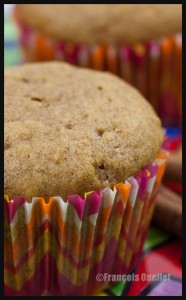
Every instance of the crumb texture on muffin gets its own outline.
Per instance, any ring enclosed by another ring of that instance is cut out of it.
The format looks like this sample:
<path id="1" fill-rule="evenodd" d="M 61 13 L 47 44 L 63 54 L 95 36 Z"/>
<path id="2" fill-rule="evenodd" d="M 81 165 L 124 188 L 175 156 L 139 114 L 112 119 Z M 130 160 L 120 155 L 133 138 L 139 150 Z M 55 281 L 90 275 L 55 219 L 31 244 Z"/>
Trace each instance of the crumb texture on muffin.
<path id="1" fill-rule="evenodd" d="M 30 199 L 34 196 L 61 196 L 65 199 L 69 194 L 79 194 L 83 196 L 85 192 L 93 190 L 97 191 L 107 185 L 122 182 L 127 178 L 134 175 L 141 169 L 153 161 L 161 146 L 163 135 L 160 121 L 148 102 L 141 96 L 139 92 L 120 79 L 108 73 L 103 73 L 86 69 L 77 68 L 64 63 L 51 62 L 49 63 L 33 64 L 10 68 L 5 70 L 5 122 L 4 161 L 5 159 L 4 184 L 5 194 L 13 197 L 22 195 Z"/>
<path id="2" fill-rule="evenodd" d="M 145 41 L 150 39 L 154 39 L 171 34 L 182 30 L 182 4 L 97 4 L 76 4 L 72 5 L 66 4 L 17 4 L 17 10 L 21 18 L 27 25 L 48 35 L 56 39 L 69 41 L 77 43 L 95 44 L 96 43 L 112 43 L 116 44 L 125 43 L 135 43 L 139 41 Z"/>

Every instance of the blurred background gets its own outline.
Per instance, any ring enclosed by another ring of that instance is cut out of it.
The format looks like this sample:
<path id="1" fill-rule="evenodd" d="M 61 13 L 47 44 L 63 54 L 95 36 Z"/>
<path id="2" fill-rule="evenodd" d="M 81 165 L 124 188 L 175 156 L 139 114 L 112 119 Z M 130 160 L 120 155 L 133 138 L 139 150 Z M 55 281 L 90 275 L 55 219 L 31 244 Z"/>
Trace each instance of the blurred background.
<path id="1" fill-rule="evenodd" d="M 112 295 L 116 296 L 129 295 L 159 295 L 158 293 L 165 295 L 181 295 L 182 281 L 182 220 L 182 137 L 181 112 L 178 108 L 179 113 L 170 122 L 170 109 L 169 105 L 164 105 L 163 115 L 159 114 L 164 124 L 170 149 L 170 155 L 166 172 L 160 194 L 158 197 L 157 204 L 151 228 L 146 242 L 141 260 L 134 271 L 137 275 L 145 272 L 149 274 L 166 273 L 171 275 L 171 279 L 168 283 L 155 282 L 157 283 L 144 281 L 140 283 L 134 282 L 128 283 L 119 283 L 108 291 L 102 295 Z M 13 18 L 14 5 L 10 4 L 4 4 L 4 64 L 5 68 L 25 62 L 25 54 L 21 46 L 21 34 L 14 17 Z M 179 90 L 179 96 L 182 90 Z M 180 44 L 180 36 L 178 42 Z M 182 77 L 178 80 L 182 81 Z"/>

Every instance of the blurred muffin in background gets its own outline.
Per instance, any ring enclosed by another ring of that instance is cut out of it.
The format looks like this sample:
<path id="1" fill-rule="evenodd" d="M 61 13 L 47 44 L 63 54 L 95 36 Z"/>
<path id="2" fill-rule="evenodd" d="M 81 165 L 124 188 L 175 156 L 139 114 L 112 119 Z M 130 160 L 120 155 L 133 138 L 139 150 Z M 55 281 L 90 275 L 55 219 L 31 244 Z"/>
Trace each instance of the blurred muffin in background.
<path id="1" fill-rule="evenodd" d="M 182 37 L 181 33 L 182 27 L 182 6 L 174 4 L 83 4 L 38 4 L 17 4 L 15 12 L 16 19 L 20 30 L 20 41 L 26 61 L 35 61 L 62 60 L 79 66 L 102 70 L 106 70 L 118 75 L 139 89 L 142 94 L 149 100 L 161 118 L 164 126 L 181 124 L 182 102 Z"/>

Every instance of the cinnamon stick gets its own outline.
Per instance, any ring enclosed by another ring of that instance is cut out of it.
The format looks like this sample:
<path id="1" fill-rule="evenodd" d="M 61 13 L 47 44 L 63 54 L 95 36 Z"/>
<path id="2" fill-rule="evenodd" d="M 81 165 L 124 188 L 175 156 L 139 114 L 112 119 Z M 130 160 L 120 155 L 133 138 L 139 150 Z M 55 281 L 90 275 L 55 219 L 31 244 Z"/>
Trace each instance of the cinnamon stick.
<path id="1" fill-rule="evenodd" d="M 172 233 L 181 238 L 182 236 L 182 200 L 181 196 L 180 196 L 169 189 L 162 185 L 161 185 L 159 193 L 157 197 L 156 207 L 154 213 L 153 219 L 153 223 L 158 226 L 167 231 Z"/>

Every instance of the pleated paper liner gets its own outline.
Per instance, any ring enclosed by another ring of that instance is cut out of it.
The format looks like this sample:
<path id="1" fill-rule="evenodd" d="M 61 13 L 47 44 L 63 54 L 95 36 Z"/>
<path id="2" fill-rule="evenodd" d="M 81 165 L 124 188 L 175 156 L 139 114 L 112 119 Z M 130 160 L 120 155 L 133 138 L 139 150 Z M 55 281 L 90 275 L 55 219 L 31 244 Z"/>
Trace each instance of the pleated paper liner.
<path id="1" fill-rule="evenodd" d="M 156 160 L 149 166 L 139 172 L 137 176 L 128 178 L 124 183 L 116 184 L 113 189 L 106 188 L 98 193 L 92 192 L 86 194 L 84 199 L 77 195 L 70 195 L 65 203 L 61 197 L 51 197 L 47 204 L 43 198 L 33 198 L 30 204 L 26 199 L 18 197 L 12 200 L 5 196 L 4 207 L 4 282 L 5 296 L 22 296 L 26 295 L 33 296 L 47 294 L 59 296 L 72 295 L 90 295 L 110 286 L 113 282 L 99 282 L 95 279 L 97 274 L 127 274 L 131 269 L 139 257 L 153 212 L 157 192 L 165 169 L 168 152 L 163 148 L 159 153 Z"/>
<path id="2" fill-rule="evenodd" d="M 17 22 L 20 34 L 20 44 L 22 48 L 25 60 L 30 62 L 35 61 L 62 60 L 78 66 L 87 67 L 98 70 L 106 70 L 118 75 L 137 88 L 151 103 L 163 121 L 164 126 L 175 125 L 180 125 L 182 116 L 182 35 L 181 33 L 160 39 L 160 40 L 139 43 L 132 46 L 122 45 L 118 46 L 110 45 L 98 45 L 92 46 L 75 44 L 68 42 L 54 40 L 30 28 L 24 24 L 15 9 L 15 18 Z"/>

